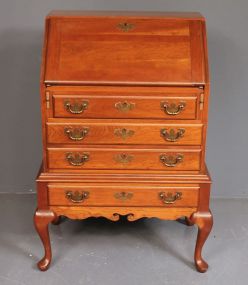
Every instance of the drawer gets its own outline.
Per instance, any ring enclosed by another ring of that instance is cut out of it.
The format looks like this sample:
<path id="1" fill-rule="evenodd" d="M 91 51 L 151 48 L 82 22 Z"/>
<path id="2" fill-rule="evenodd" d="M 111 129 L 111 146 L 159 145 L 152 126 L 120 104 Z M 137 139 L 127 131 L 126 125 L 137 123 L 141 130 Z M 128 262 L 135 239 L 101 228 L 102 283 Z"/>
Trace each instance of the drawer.
<path id="1" fill-rule="evenodd" d="M 98 146 L 88 147 L 75 148 L 48 148 L 47 153 L 49 168 L 54 169 L 117 169 L 163 170 L 200 170 L 200 165 L 201 149 L 157 149 L 159 148 L 153 149 L 143 148 L 135 149 L 126 147 L 124 148 L 116 146 L 108 147 Z"/>
<path id="2" fill-rule="evenodd" d="M 196 207 L 198 203 L 199 189 L 198 185 L 185 185 L 181 186 L 169 185 L 148 185 L 144 186 L 132 185 L 124 185 L 106 184 L 98 185 L 73 183 L 69 184 L 64 183 L 62 184 L 52 184 L 48 185 L 48 189 L 49 205 L 54 206 L 130 206 L 147 206 L 170 207 Z"/>
<path id="3" fill-rule="evenodd" d="M 88 119 L 82 120 L 69 120 L 62 120 L 57 119 L 54 121 L 49 121 L 47 124 L 47 139 L 48 143 L 59 144 L 59 143 L 70 144 L 140 144 L 178 145 L 200 145 L 202 141 L 202 124 L 185 124 L 165 123 L 162 121 L 155 121 L 139 120 L 138 124 L 135 120 L 125 120 L 125 122 L 121 122 L 117 120 L 93 120 Z"/>
<path id="4" fill-rule="evenodd" d="M 196 119 L 197 115 L 197 95 L 187 96 L 172 95 L 158 96 L 110 96 L 106 95 L 102 96 L 92 95 L 65 95 L 53 94 L 53 105 L 54 117 L 61 118 L 133 118 L 166 119 Z"/>

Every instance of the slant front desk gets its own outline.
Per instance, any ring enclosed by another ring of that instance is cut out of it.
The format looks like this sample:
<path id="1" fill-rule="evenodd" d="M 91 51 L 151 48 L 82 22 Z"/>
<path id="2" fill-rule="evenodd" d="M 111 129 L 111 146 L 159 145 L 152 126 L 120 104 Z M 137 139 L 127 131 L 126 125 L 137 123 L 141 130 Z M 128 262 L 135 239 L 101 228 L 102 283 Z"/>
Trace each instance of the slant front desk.
<path id="1" fill-rule="evenodd" d="M 198 271 L 205 272 L 209 265 L 202 259 L 201 252 L 212 226 L 212 217 L 209 207 L 210 186 L 211 182 L 205 163 L 205 153 L 208 110 L 209 84 L 205 21 L 199 13 L 170 13 L 76 12 L 54 11 L 46 17 L 46 24 L 40 85 L 43 139 L 43 161 L 37 180 L 38 204 L 34 219 L 36 228 L 44 245 L 45 255 L 38 264 L 39 270 L 46 270 L 51 262 L 51 248 L 48 230 L 49 223 L 58 224 L 62 215 L 72 219 L 84 219 L 90 217 L 104 217 L 115 222 L 124 214 L 130 222 L 144 217 L 176 220 L 183 217 L 188 225 L 196 224 L 199 228 L 195 251 L 195 263 Z"/>

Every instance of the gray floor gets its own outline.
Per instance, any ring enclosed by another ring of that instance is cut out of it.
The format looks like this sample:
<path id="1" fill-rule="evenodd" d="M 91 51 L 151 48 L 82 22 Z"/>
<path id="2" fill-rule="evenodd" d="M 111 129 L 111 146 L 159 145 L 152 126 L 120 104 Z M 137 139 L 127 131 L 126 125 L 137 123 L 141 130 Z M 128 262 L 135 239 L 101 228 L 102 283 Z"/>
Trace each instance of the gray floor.
<path id="1" fill-rule="evenodd" d="M 215 224 L 211 235 L 206 244 L 204 255 L 210 265 L 209 271 L 204 274 L 196 273 L 193 263 L 193 250 L 197 231 L 195 227 L 188 227 L 177 222 L 152 219 L 144 219 L 131 223 L 124 220 L 115 223 L 104 219 L 89 219 L 82 221 L 71 221 L 67 220 L 59 226 L 51 226 L 51 235 L 53 251 L 53 262 L 48 272 L 39 272 L 36 267 L 36 263 L 43 253 L 40 241 L 33 228 L 32 217 L 35 207 L 35 195 L 1 194 L 0 199 L 0 223 L 1 227 L 0 242 L 0 285 L 7 285 L 40 285 L 88 284 L 93 285 L 129 285 L 196 284 L 226 285 L 231 284 L 248 284 L 248 200 L 231 200 L 217 199 L 212 201 L 212 210 L 215 217 Z"/>

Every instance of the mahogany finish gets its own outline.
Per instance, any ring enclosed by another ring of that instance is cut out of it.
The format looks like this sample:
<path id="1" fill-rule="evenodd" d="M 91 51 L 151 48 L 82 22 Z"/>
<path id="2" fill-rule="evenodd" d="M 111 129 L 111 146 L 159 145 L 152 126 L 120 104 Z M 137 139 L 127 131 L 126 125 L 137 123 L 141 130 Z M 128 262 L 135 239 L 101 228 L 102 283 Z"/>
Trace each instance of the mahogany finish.
<path id="1" fill-rule="evenodd" d="M 166 88 L 160 96 L 156 94 L 152 95 L 152 91 L 149 95 L 136 94 L 128 94 L 128 90 L 124 96 L 113 94 L 112 96 L 103 94 L 99 95 L 78 94 L 78 95 L 68 93 L 68 95 L 54 94 L 51 87 L 50 92 L 53 99 L 54 117 L 63 118 L 120 118 L 118 119 L 127 118 L 134 118 L 138 119 L 145 118 L 152 119 L 150 118 L 161 119 L 195 119 L 197 114 L 197 96 L 193 94 L 187 97 L 182 94 L 184 90 L 178 89 L 178 95 L 171 95 L 166 93 Z M 177 107 L 181 102 L 186 105 L 177 115 L 171 115 L 165 112 L 161 105 L 165 101 L 169 106 L 174 103 Z M 76 103 L 81 106 L 82 102 L 87 102 L 88 106 L 83 112 L 75 114 L 69 111 L 65 106 L 66 101 L 70 103 L 72 110 Z M 130 108 L 124 108 L 122 109 L 115 106 L 118 104 L 131 104 Z M 102 89 L 95 88 L 96 93 Z M 105 90 L 111 92 L 111 89 L 105 88 Z"/>
<path id="2" fill-rule="evenodd" d="M 202 139 L 203 125 L 194 122 L 188 123 L 189 122 L 176 123 L 173 121 L 165 122 L 162 120 L 158 121 L 146 120 L 140 120 L 136 123 L 131 120 L 120 121 L 116 119 L 108 120 L 86 120 L 62 120 L 56 119 L 56 121 L 50 120 L 47 123 L 47 139 L 48 143 L 55 144 L 59 143 L 80 145 L 95 144 L 96 140 L 100 144 L 135 144 L 142 145 L 146 144 L 157 145 L 197 145 L 201 145 Z M 142 128 L 140 128 L 140 124 L 142 124 Z"/>
<path id="3" fill-rule="evenodd" d="M 43 145 L 43 162 L 37 178 L 37 192 L 38 204 L 34 219 L 36 229 L 44 246 L 45 254 L 37 266 L 41 270 L 48 269 L 52 256 L 48 227 L 49 223 L 59 224 L 62 216 L 74 219 L 85 219 L 89 217 L 104 217 L 115 222 L 124 214 L 130 222 L 144 217 L 174 220 L 184 217 L 187 225 L 198 225 L 198 234 L 195 251 L 195 264 L 198 272 L 205 272 L 208 266 L 201 254 L 203 246 L 212 228 L 213 219 L 209 207 L 210 188 L 211 180 L 205 164 L 206 132 L 207 128 L 209 85 L 205 20 L 199 13 L 170 13 L 53 11 L 47 16 L 46 20 L 40 88 L 41 98 Z"/>
<path id="4" fill-rule="evenodd" d="M 141 185 L 136 186 L 113 184 L 80 184 L 76 183 L 73 185 L 64 183 L 62 184 L 48 184 L 48 194 L 49 204 L 53 206 L 88 206 L 155 206 L 166 207 L 164 208 L 173 207 L 196 207 L 198 202 L 199 192 L 199 185 L 181 185 L 176 187 L 170 184 L 166 185 L 149 185 L 145 186 Z M 169 204 L 164 203 L 163 200 L 158 198 L 160 193 L 164 192 L 166 194 L 171 193 L 173 197 L 177 192 L 181 193 L 181 197 L 173 203 Z M 84 192 L 88 192 L 88 197 L 79 201 L 75 201 L 68 198 L 66 194 L 69 190 L 75 195 L 76 191 L 80 193 Z"/>
<path id="5" fill-rule="evenodd" d="M 111 145 L 110 147 L 94 146 L 83 148 L 62 148 L 64 147 L 56 148 L 48 148 L 47 154 L 48 156 L 48 167 L 52 169 L 89 169 L 142 169 L 146 170 L 150 169 L 155 170 L 198 170 L 200 169 L 200 149 L 161 149 L 157 147 L 152 149 L 135 149 L 132 147 L 123 147 Z M 165 155 L 169 160 L 166 164 L 159 160 L 161 155 Z M 87 160 L 83 161 L 83 156 L 85 155 L 89 156 Z M 180 161 L 176 159 L 180 156 L 182 156 L 182 160 Z M 71 155 L 71 160 L 67 159 L 67 155 Z M 79 165 L 75 165 L 79 157 Z M 172 162 L 170 161 L 170 157 L 172 157 Z"/>
<path id="6" fill-rule="evenodd" d="M 37 209 L 34 216 L 34 221 L 36 229 L 39 235 L 44 246 L 45 254 L 44 252 L 44 257 L 39 261 L 38 266 L 41 271 L 45 271 L 49 266 L 52 258 L 51 245 L 49 241 L 48 243 L 49 238 L 49 234 L 48 227 L 49 223 L 56 221 L 56 216 L 54 212 L 55 211 L 47 210 L 41 210 Z"/>

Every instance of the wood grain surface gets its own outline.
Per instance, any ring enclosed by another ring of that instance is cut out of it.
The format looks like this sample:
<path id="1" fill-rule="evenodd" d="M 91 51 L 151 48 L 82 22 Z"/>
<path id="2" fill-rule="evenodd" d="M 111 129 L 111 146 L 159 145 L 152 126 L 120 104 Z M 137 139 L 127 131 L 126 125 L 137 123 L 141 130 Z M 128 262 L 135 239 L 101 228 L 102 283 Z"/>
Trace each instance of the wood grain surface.
<path id="1" fill-rule="evenodd" d="M 85 119 L 83 120 L 56 119 L 47 121 L 47 142 L 51 144 L 75 144 L 79 145 L 84 144 L 94 144 L 97 142 L 100 144 L 132 144 L 171 145 L 201 145 L 203 128 L 202 124 L 188 123 L 184 122 L 176 123 L 173 121 L 170 123 L 163 121 L 140 120 L 137 122 L 134 120 L 128 120 L 126 119 L 121 121 L 116 119 L 106 120 Z M 81 139 L 77 139 L 78 136 Z"/>
<path id="2" fill-rule="evenodd" d="M 98 146 L 97 148 L 93 146 L 88 148 L 87 146 L 83 148 L 48 148 L 48 162 L 49 168 L 54 169 L 58 168 L 67 169 L 134 169 L 157 170 L 200 170 L 200 156 L 201 152 L 200 149 L 173 149 L 143 148 L 145 149 L 137 148 L 119 148 L 111 146 L 107 148 Z M 183 157 L 183 161 L 176 163 L 175 167 L 165 166 L 160 160 L 160 155 L 172 156 L 173 160 L 181 154 Z M 80 158 L 84 155 L 88 155 L 90 158 L 81 165 L 77 166 L 70 164 L 66 158 L 68 154 L 72 154 L 73 160 L 78 154 Z"/>
<path id="3" fill-rule="evenodd" d="M 145 185 L 128 184 L 124 185 L 114 184 L 82 184 L 64 183 L 62 184 L 48 184 L 49 205 L 78 206 L 119 206 L 123 207 L 132 206 L 155 206 L 167 208 L 174 207 L 196 207 L 198 202 L 199 185 L 182 185 L 178 186 L 172 185 Z M 182 194 L 181 198 L 170 204 L 165 204 L 159 195 L 162 191 L 166 195 L 170 195 L 175 196 L 178 192 Z M 88 192 L 88 197 L 80 202 L 74 202 L 67 197 L 66 194 L 70 190 L 74 196 L 77 191 L 80 195 L 83 192 Z"/>

